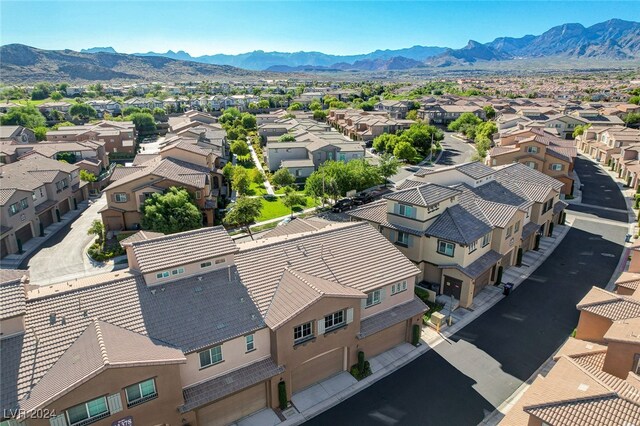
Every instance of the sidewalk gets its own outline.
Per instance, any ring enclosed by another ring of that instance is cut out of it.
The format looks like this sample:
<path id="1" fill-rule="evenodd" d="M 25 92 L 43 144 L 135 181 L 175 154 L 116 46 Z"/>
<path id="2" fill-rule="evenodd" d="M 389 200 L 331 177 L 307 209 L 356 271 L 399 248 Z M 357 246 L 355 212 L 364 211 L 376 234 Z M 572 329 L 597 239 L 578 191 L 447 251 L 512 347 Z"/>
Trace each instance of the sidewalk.
<path id="1" fill-rule="evenodd" d="M 89 206 L 89 202 L 87 200 L 78 203 L 78 210 L 71 210 L 62 216 L 60 222 L 51 223 L 45 230 L 45 234 L 43 237 L 35 236 L 27 242 L 23 244 L 23 253 L 21 254 L 16 253 L 8 255 L 2 259 L 1 268 L 6 269 L 18 269 L 23 261 L 26 259 L 39 249 L 45 242 L 51 238 L 67 225 L 79 217 Z M 37 229 L 35 232 L 39 232 Z"/>
<path id="2" fill-rule="evenodd" d="M 288 425 L 298 425 L 331 408 L 381 379 L 389 375 L 449 338 L 505 297 L 501 287 L 489 286 L 476 296 L 472 309 L 459 309 L 453 312 L 453 325 L 442 329 L 440 333 L 429 327 L 423 327 L 420 346 L 416 347 L 408 343 L 404 343 L 369 359 L 372 370 L 372 375 L 360 381 L 355 380 L 348 372 L 342 372 L 295 394 L 291 398 L 292 406 L 284 411 L 281 418 L 271 409 L 262 410 L 236 422 L 237 426 Z M 556 225 L 553 237 L 546 237 L 541 239 L 539 251 L 530 251 L 523 256 L 523 267 L 507 269 L 503 276 L 504 282 L 512 282 L 515 288 L 533 273 L 542 262 L 548 257 L 567 234 L 570 226 Z"/>
<path id="3" fill-rule="evenodd" d="M 247 141 L 248 145 L 252 159 L 256 167 L 264 177 L 264 181 L 263 183 L 266 189 L 268 195 L 275 195 L 275 192 L 264 171 L 261 164 L 256 152 L 255 151 L 249 140 Z"/>

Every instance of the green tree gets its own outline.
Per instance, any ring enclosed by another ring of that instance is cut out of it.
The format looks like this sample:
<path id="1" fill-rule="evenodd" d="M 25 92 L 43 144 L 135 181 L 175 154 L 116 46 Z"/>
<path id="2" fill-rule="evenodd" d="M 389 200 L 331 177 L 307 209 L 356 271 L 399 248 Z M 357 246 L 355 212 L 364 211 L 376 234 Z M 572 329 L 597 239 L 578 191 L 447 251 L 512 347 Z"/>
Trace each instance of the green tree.
<path id="1" fill-rule="evenodd" d="M 66 121 L 65 122 L 61 122 L 56 124 L 53 126 L 52 125 L 52 130 L 57 130 L 62 127 L 68 127 L 73 126 L 76 124 Z"/>
<path id="2" fill-rule="evenodd" d="M 640 113 L 629 113 L 624 117 L 624 121 L 628 126 L 632 127 L 636 127 L 640 125 Z"/>
<path id="3" fill-rule="evenodd" d="M 487 119 L 490 120 L 494 119 L 496 116 L 496 112 L 492 105 L 487 105 L 483 107 L 483 109 L 484 111 Z"/>
<path id="4" fill-rule="evenodd" d="M 97 117 L 97 113 L 95 109 L 91 106 L 87 104 L 81 103 L 73 104 L 69 110 L 69 114 L 74 117 L 77 117 L 83 120 L 86 120 Z"/>
<path id="5" fill-rule="evenodd" d="M 63 97 L 63 96 L 60 92 L 56 91 L 55 91 L 50 94 L 50 98 L 55 101 L 58 101 L 62 99 Z"/>
<path id="6" fill-rule="evenodd" d="M 140 108 L 132 106 L 131 106 L 124 108 L 122 111 L 122 116 L 129 116 L 133 114 L 141 112 Z"/>
<path id="7" fill-rule="evenodd" d="M 293 217 L 294 207 L 299 206 L 303 206 L 307 203 L 305 197 L 295 192 L 294 188 L 290 187 L 285 187 L 285 195 L 282 200 L 283 204 L 290 209 L 291 213 L 291 217 Z"/>
<path id="8" fill-rule="evenodd" d="M 138 132 L 148 132 L 155 131 L 157 127 L 153 115 L 146 113 L 138 112 L 140 113 L 135 113 L 128 116 L 127 118 L 132 121 L 135 127 Z"/>
<path id="9" fill-rule="evenodd" d="M 291 104 L 288 109 L 290 111 L 296 111 L 301 110 L 303 109 L 303 105 L 300 103 L 296 102 L 296 103 Z"/>
<path id="10" fill-rule="evenodd" d="M 278 140 L 280 142 L 294 142 L 295 140 L 295 136 L 290 134 L 285 134 L 281 136 L 280 136 Z"/>
<path id="11" fill-rule="evenodd" d="M 480 139 L 487 139 L 491 140 L 493 135 L 497 133 L 498 129 L 496 123 L 492 121 L 487 121 L 480 124 L 476 126 L 475 139 L 476 143 Z"/>
<path id="12" fill-rule="evenodd" d="M 364 111 L 373 111 L 375 107 L 374 103 L 372 102 L 365 102 L 361 104 L 360 103 L 360 108 Z"/>
<path id="13" fill-rule="evenodd" d="M 244 195 L 248 192 L 251 182 L 250 176 L 247 171 L 244 167 L 237 166 L 233 168 L 232 182 L 232 186 L 240 195 Z"/>
<path id="14" fill-rule="evenodd" d="M 35 135 L 37 141 L 42 141 L 46 140 L 47 128 L 43 126 L 39 126 L 34 129 L 33 128 Z"/>
<path id="15" fill-rule="evenodd" d="M 81 181 L 90 182 L 95 182 L 98 180 L 97 179 L 96 175 L 86 170 L 80 170 L 79 176 Z"/>
<path id="16" fill-rule="evenodd" d="M 306 194 L 315 198 L 321 198 L 324 204 L 328 196 L 329 197 L 335 199 L 339 198 L 340 192 L 337 182 L 332 176 L 328 176 L 320 170 L 318 171 L 314 171 L 306 180 L 304 189 Z"/>
<path id="17" fill-rule="evenodd" d="M 37 127 L 41 127 L 45 126 L 46 122 L 45 118 L 35 106 L 31 104 L 23 106 L 21 106 L 9 109 L 7 113 L 0 116 L 0 124 L 5 125 L 19 125 L 27 128 L 34 129 Z"/>
<path id="18" fill-rule="evenodd" d="M 400 141 L 395 147 L 393 154 L 396 158 L 402 159 L 408 162 L 413 160 L 417 156 L 417 152 L 415 148 L 409 143 L 404 141 Z"/>
<path id="19" fill-rule="evenodd" d="M 590 126 L 590 124 L 585 124 L 587 125 L 577 125 L 574 129 L 573 134 L 572 132 L 572 137 L 575 138 L 579 136 L 584 134 L 584 133 Z"/>
<path id="20" fill-rule="evenodd" d="M 231 152 L 239 157 L 243 157 L 248 156 L 250 152 L 249 147 L 246 141 L 242 140 L 236 140 L 231 144 L 230 148 Z"/>
<path id="21" fill-rule="evenodd" d="M 241 121 L 242 127 L 243 127 L 248 130 L 251 130 L 256 129 L 257 124 L 256 117 L 253 115 L 246 113 L 242 115 Z"/>
<path id="22" fill-rule="evenodd" d="M 414 121 L 418 119 L 417 110 L 411 110 L 407 112 L 406 119 L 410 120 L 414 120 Z"/>
<path id="23" fill-rule="evenodd" d="M 320 110 L 315 110 L 313 113 L 313 118 L 318 121 L 322 121 L 326 120 L 327 115 L 326 111 Z"/>
<path id="24" fill-rule="evenodd" d="M 264 99 L 262 100 L 261 100 L 257 103 L 257 107 L 261 109 L 265 109 L 270 107 L 270 104 L 268 100 Z"/>
<path id="25" fill-rule="evenodd" d="M 380 152 L 388 152 L 392 153 L 394 148 L 398 141 L 398 137 L 395 135 L 387 133 L 384 133 L 374 139 L 372 144 L 373 148 Z"/>
<path id="26" fill-rule="evenodd" d="M 380 175 L 384 180 L 385 188 L 387 185 L 387 179 L 397 173 L 400 166 L 398 159 L 389 153 L 385 153 L 380 156 L 378 167 L 378 171 Z"/>
<path id="27" fill-rule="evenodd" d="M 462 133 L 468 138 L 473 139 L 475 135 L 475 127 L 483 121 L 478 117 L 472 113 L 463 113 L 456 120 L 452 122 L 448 125 L 448 129 L 451 131 Z"/>
<path id="28" fill-rule="evenodd" d="M 97 237 L 97 242 L 101 245 L 104 240 L 104 235 L 105 229 L 103 224 L 101 220 L 97 219 L 93 220 L 90 226 L 87 231 L 87 235 L 93 235 Z"/>
<path id="29" fill-rule="evenodd" d="M 229 162 L 227 163 L 226 163 L 222 170 L 223 176 L 225 177 L 226 181 L 230 183 L 232 182 L 233 174 L 235 166 L 230 162 Z"/>
<path id="30" fill-rule="evenodd" d="M 640 96 L 633 96 L 629 98 L 628 103 L 638 105 L 640 104 Z"/>
<path id="31" fill-rule="evenodd" d="M 271 179 L 272 184 L 278 188 L 287 187 L 293 185 L 295 181 L 295 176 L 286 168 L 281 168 L 274 173 Z"/>
<path id="32" fill-rule="evenodd" d="M 152 112 L 152 114 L 156 119 L 164 117 L 166 115 L 166 111 L 162 108 L 154 108 Z"/>
<path id="33" fill-rule="evenodd" d="M 202 214 L 196 205 L 193 203 L 191 195 L 184 188 L 171 187 L 164 194 L 156 193 L 147 198 L 141 208 L 142 212 L 142 224 L 143 228 L 162 233 L 169 234 L 195 229 L 202 226 Z"/>
<path id="34" fill-rule="evenodd" d="M 322 109 L 323 108 L 322 105 L 319 101 L 314 101 L 309 104 L 309 109 L 312 111 L 317 111 Z"/>
<path id="35" fill-rule="evenodd" d="M 259 198 L 250 198 L 242 196 L 237 199 L 235 203 L 227 213 L 223 220 L 224 224 L 233 226 L 244 227 L 249 234 L 253 241 L 253 236 L 250 229 L 250 225 L 255 222 L 260 215 L 261 214 L 262 204 Z"/>

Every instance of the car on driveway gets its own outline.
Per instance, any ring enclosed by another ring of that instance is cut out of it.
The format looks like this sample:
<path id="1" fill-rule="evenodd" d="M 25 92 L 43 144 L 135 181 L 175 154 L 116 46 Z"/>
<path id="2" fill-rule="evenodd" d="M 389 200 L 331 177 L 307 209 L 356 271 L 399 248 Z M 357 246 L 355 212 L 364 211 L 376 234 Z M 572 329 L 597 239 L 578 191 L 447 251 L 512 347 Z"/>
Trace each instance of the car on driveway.
<path id="1" fill-rule="evenodd" d="M 357 196 L 353 198 L 353 204 L 357 206 L 358 206 L 372 202 L 375 198 L 373 194 L 371 193 L 362 193 L 357 195 Z"/>
<path id="2" fill-rule="evenodd" d="M 354 204 L 352 199 L 348 198 L 344 198 L 337 201 L 332 208 L 333 213 L 334 212 L 343 212 L 343 211 L 352 209 Z"/>

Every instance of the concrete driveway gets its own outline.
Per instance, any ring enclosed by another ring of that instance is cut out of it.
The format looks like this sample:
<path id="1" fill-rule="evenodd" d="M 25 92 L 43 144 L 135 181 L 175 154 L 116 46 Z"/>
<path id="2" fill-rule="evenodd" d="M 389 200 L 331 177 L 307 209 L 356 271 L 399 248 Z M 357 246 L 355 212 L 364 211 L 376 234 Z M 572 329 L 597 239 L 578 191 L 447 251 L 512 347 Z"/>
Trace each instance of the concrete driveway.
<path id="1" fill-rule="evenodd" d="M 441 143 L 444 149 L 444 151 L 437 165 L 447 166 L 464 163 L 471 160 L 476 151 L 472 143 L 465 142 L 455 137 L 453 137 L 454 133 L 444 131 L 444 139 Z"/>
<path id="2" fill-rule="evenodd" d="M 49 240 L 33 255 L 24 261 L 21 267 L 30 270 L 31 284 L 43 285 L 111 271 L 113 267 L 112 263 L 104 265 L 90 261 L 85 250 L 95 237 L 86 234 L 93 220 L 101 218 L 98 211 L 106 205 L 106 199 L 104 195 L 99 198 L 90 201 L 90 206 L 73 222 L 68 225 Z"/>

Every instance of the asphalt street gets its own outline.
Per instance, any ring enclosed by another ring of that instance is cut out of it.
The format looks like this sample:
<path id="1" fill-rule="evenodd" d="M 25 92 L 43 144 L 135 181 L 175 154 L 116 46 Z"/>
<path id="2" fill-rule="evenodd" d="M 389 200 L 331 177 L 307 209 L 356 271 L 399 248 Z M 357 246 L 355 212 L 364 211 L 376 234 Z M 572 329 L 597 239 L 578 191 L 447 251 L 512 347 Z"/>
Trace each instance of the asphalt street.
<path id="1" fill-rule="evenodd" d="M 595 207 L 585 207 L 579 211 L 569 212 L 573 227 L 548 259 L 510 295 L 464 328 L 447 342 L 442 343 L 399 370 L 310 421 L 309 425 L 343 424 L 356 425 L 476 425 L 489 415 L 543 364 L 564 341 L 576 326 L 579 313 L 574 307 L 592 286 L 604 287 L 610 279 L 619 261 L 627 228 L 626 217 L 619 223 L 616 218 L 618 213 Z M 624 208 L 624 200 L 611 178 L 580 159 L 577 172 L 587 171 L 583 195 L 590 205 Z M 604 197 L 597 194 L 604 189 L 614 189 Z"/>

